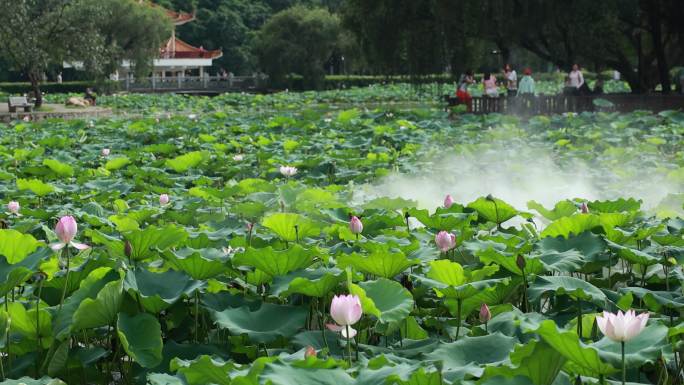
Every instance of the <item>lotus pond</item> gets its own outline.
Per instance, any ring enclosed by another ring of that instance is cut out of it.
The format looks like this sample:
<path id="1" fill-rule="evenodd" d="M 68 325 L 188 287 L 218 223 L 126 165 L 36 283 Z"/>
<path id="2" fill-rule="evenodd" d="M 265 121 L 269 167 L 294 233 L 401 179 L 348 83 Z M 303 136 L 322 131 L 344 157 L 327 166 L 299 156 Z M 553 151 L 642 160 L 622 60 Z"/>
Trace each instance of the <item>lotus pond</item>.
<path id="1" fill-rule="evenodd" d="M 682 292 L 684 253 L 684 112 L 539 116 L 524 121 L 512 116 L 452 116 L 428 104 L 405 106 L 389 102 L 425 102 L 422 98 L 388 86 L 372 91 L 348 90 L 328 94 L 226 95 L 215 99 L 129 95 L 104 100 L 122 113 L 116 118 L 93 121 L 64 120 L 0 125 L 0 194 L 3 203 L 0 245 L 0 364 L 2 384 L 154 384 L 159 385 L 420 384 L 549 385 L 619 383 L 680 384 L 684 378 L 684 299 Z M 635 318 L 618 319 L 602 313 L 635 310 Z"/>

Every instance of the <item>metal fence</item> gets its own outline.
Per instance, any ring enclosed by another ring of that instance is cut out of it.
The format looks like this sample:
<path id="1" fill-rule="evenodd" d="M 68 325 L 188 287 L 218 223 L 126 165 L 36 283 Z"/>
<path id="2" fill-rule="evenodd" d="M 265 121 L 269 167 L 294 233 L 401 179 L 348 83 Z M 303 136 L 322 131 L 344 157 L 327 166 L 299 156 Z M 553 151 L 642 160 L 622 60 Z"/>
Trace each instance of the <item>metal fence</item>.
<path id="1" fill-rule="evenodd" d="M 582 112 L 607 111 L 630 112 L 636 110 L 649 110 L 656 111 L 684 109 L 684 95 L 646 94 L 642 95 L 624 94 L 604 94 L 602 95 L 553 95 L 523 96 L 492 98 L 484 97 L 474 97 L 472 103 L 472 112 L 477 114 L 496 113 L 507 113 L 523 115 L 554 114 L 569 112 Z"/>

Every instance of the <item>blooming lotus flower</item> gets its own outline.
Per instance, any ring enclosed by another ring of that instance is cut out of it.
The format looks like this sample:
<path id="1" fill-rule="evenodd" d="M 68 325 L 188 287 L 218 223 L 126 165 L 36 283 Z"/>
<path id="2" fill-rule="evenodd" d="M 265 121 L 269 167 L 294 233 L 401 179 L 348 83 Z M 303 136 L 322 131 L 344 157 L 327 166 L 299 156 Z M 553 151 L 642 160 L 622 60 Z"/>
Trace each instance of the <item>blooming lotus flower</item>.
<path id="1" fill-rule="evenodd" d="M 168 204 L 170 200 L 169 195 L 167 194 L 161 194 L 159 197 L 159 204 L 163 206 Z"/>
<path id="2" fill-rule="evenodd" d="M 350 326 L 359 321 L 362 315 L 362 309 L 359 297 L 355 295 L 336 295 L 332 300 L 330 310 L 330 315 L 337 324 L 326 324 L 327 328 L 333 331 L 341 332 L 343 337 L 348 338 L 353 338 L 358 332 Z M 349 330 L 349 335 L 347 334 L 347 330 Z"/>
<path id="3" fill-rule="evenodd" d="M 56 251 L 61 249 L 68 245 L 72 246 L 79 250 L 84 250 L 89 248 L 90 246 L 72 241 L 77 233 L 77 223 L 75 219 L 71 216 L 63 216 L 58 222 L 55 228 L 55 232 L 60 242 L 49 246 Z"/>
<path id="4" fill-rule="evenodd" d="M 19 215 L 20 205 L 17 201 L 10 201 L 7 205 L 7 209 L 10 214 Z"/>
<path id="5" fill-rule="evenodd" d="M 435 242 L 440 250 L 441 252 L 446 252 L 452 249 L 456 246 L 456 239 L 454 234 L 449 233 L 445 231 L 440 231 L 435 237 Z"/>
<path id="6" fill-rule="evenodd" d="M 298 171 L 296 167 L 290 166 L 281 166 L 280 169 L 280 173 L 284 176 L 290 178 L 288 177 L 294 176 L 297 172 Z"/>
<path id="7" fill-rule="evenodd" d="M 244 155 L 240 154 L 235 154 L 237 155 L 234 155 L 232 159 L 235 161 L 242 161 L 244 159 Z"/>
<path id="8" fill-rule="evenodd" d="M 101 155 L 104 157 L 106 157 L 110 155 L 110 149 L 108 148 L 103 148 L 101 151 Z"/>
<path id="9" fill-rule="evenodd" d="M 642 332 L 646 325 L 649 317 L 649 313 L 644 313 L 637 315 L 632 309 L 624 313 L 620 311 L 616 314 L 604 311 L 602 316 L 597 316 L 596 320 L 599 328 L 604 335 L 610 339 L 617 342 L 626 342 L 636 337 Z"/>
<path id="10" fill-rule="evenodd" d="M 352 216 L 352 217 L 349 224 L 350 230 L 353 234 L 360 234 L 363 230 L 363 225 L 361 221 L 358 217 L 354 216 Z"/>
<path id="11" fill-rule="evenodd" d="M 444 200 L 444 208 L 449 208 L 453 205 L 454 201 L 451 195 L 447 195 Z"/>
<path id="12" fill-rule="evenodd" d="M 30 122 L 30 116 L 26 115 L 28 116 L 24 116 L 22 120 L 25 122 Z"/>
<path id="13" fill-rule="evenodd" d="M 479 314 L 479 318 L 481 322 L 485 323 L 491 320 L 491 313 L 489 308 L 485 302 L 481 306 Z"/>
<path id="14" fill-rule="evenodd" d="M 583 202 L 581 205 L 580 209 L 581 213 L 585 214 L 589 213 L 589 209 L 586 202 Z"/>

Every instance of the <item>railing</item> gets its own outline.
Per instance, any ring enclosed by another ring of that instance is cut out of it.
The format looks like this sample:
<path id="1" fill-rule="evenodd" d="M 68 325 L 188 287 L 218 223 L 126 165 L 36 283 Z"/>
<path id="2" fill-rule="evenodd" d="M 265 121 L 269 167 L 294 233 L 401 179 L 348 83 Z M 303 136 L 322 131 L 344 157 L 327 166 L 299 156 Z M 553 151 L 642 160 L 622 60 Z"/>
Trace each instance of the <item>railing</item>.
<path id="1" fill-rule="evenodd" d="M 642 109 L 656 111 L 684 109 L 684 95 L 678 94 L 671 95 L 653 94 L 638 95 L 628 94 L 605 94 L 601 95 L 588 95 L 584 96 L 566 95 L 517 96 L 496 98 L 482 97 L 475 97 L 472 101 L 472 112 L 477 114 L 496 113 L 505 113 L 523 115 L 556 114 L 568 112 L 581 112 L 608 111 L 629 112 Z M 603 103 L 595 100 L 601 99 L 611 103 Z"/>
<path id="2" fill-rule="evenodd" d="M 119 81 L 122 90 L 133 92 L 167 92 L 200 91 L 226 92 L 231 91 L 251 91 L 263 89 L 267 83 L 267 78 L 263 76 L 235 76 L 231 77 L 211 76 L 196 76 L 162 77 L 156 76 L 154 77 L 133 79 L 131 78 L 126 78 Z"/>

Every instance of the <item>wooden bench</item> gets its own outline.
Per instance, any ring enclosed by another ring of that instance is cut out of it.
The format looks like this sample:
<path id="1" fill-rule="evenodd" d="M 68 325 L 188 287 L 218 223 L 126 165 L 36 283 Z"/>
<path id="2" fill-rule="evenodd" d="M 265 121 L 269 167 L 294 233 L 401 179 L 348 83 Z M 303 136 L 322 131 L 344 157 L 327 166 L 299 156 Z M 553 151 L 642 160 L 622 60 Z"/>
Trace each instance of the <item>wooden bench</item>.
<path id="1" fill-rule="evenodd" d="M 18 97 L 8 97 L 8 107 L 10 113 L 16 113 L 18 108 L 23 108 L 25 112 L 32 112 L 33 105 L 29 102 L 25 96 Z"/>

